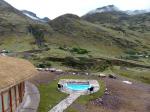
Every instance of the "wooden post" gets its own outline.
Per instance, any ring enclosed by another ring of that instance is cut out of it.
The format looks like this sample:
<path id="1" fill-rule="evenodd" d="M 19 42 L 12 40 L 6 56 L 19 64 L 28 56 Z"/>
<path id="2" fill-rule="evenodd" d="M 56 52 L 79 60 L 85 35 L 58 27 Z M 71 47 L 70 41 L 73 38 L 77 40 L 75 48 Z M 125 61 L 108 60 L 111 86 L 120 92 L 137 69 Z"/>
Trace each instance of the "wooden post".
<path id="1" fill-rule="evenodd" d="M 4 112 L 4 104 L 3 93 L 1 93 L 1 97 L 2 103 L 2 112 Z"/>
<path id="2" fill-rule="evenodd" d="M 19 103 L 23 102 L 22 101 L 22 92 L 21 87 L 21 83 L 18 85 L 19 89 L 18 87 L 19 91 Z"/>
<path id="3" fill-rule="evenodd" d="M 12 112 L 12 97 L 11 93 L 11 89 L 10 87 L 9 93 L 10 105 L 10 112 Z"/>
<path id="4" fill-rule="evenodd" d="M 16 86 L 14 86 L 15 94 L 15 103 L 17 109 L 17 99 L 16 90 Z"/>

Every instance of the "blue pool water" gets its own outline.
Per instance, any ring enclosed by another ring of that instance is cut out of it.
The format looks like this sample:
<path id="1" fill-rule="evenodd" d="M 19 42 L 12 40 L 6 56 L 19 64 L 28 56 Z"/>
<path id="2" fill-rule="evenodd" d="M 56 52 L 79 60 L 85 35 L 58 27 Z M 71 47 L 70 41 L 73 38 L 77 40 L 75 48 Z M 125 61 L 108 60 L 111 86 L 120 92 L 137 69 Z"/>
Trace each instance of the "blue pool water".
<path id="1" fill-rule="evenodd" d="M 86 90 L 91 87 L 90 86 L 89 84 L 84 84 L 72 83 L 68 83 L 67 82 L 66 87 L 72 90 L 76 90 L 77 91 L 82 90 Z"/>

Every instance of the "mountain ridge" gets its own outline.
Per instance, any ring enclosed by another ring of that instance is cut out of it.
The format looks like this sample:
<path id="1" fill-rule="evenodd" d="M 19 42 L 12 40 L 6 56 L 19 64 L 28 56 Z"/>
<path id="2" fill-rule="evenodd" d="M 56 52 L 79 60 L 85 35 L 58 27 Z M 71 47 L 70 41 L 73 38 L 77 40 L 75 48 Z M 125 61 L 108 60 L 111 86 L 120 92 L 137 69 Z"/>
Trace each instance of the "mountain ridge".
<path id="1" fill-rule="evenodd" d="M 92 14 L 97 13 L 111 12 L 120 12 L 130 15 L 137 15 L 146 13 L 150 12 L 150 10 L 147 9 L 143 10 L 129 10 L 123 11 L 125 10 L 120 10 L 119 8 L 114 5 L 108 5 L 106 6 L 102 6 L 104 7 L 97 8 L 88 12 L 87 14 L 83 15 L 83 16 Z"/>
<path id="2" fill-rule="evenodd" d="M 46 22 L 46 23 L 50 21 L 51 20 L 47 17 L 42 18 L 36 17 L 38 16 L 34 13 L 30 11 L 24 10 L 20 11 L 25 15 L 34 20 L 36 20 L 42 22 Z"/>
<path id="3" fill-rule="evenodd" d="M 142 53 L 144 52 L 149 53 L 148 49 L 150 48 L 150 40 L 149 38 L 150 34 L 148 33 L 150 28 L 149 23 L 150 15 L 146 13 L 141 15 L 135 15 L 131 16 L 122 12 L 118 11 L 98 13 L 87 15 L 82 17 L 72 14 L 65 14 L 58 17 L 52 20 L 47 23 L 40 22 L 30 18 L 26 16 L 20 11 L 14 8 L 13 10 L 7 10 L 14 7 L 8 5 L 4 5 L 0 4 L 0 15 L 1 13 L 0 20 L 0 38 L 1 42 L 0 45 L 0 49 L 5 49 L 13 51 L 26 51 L 44 49 L 43 52 L 47 52 L 49 55 L 60 56 L 58 57 L 75 56 L 68 49 L 78 48 L 85 49 L 89 52 L 88 56 L 93 57 L 107 56 L 120 58 L 128 54 L 126 53 L 130 51 L 138 53 Z M 36 16 L 33 12 L 31 15 Z M 44 51 L 46 49 L 49 51 Z M 44 56 L 48 55 L 43 54 Z"/>

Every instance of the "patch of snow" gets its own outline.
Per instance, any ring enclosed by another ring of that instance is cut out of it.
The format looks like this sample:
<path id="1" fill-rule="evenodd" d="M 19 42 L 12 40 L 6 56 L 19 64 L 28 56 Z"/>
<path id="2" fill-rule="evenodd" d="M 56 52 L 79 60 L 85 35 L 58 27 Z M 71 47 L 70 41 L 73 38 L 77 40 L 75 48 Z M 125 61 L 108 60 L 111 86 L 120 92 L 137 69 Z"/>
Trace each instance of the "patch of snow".
<path id="1" fill-rule="evenodd" d="M 130 11 L 132 10 L 128 10 L 124 12 L 129 15 L 135 15 L 147 13 L 150 11 L 146 10 L 136 10 Z"/>
<path id="2" fill-rule="evenodd" d="M 128 81 L 122 81 L 123 83 L 130 84 L 131 86 L 132 82 Z"/>
<path id="3" fill-rule="evenodd" d="M 116 6 L 112 5 L 107 5 L 109 6 L 105 6 L 101 8 L 98 8 L 89 12 L 88 14 L 100 13 L 105 12 L 118 11 L 120 11 Z"/>
<path id="4" fill-rule="evenodd" d="M 30 18 L 36 20 L 40 20 L 40 19 L 31 15 L 27 13 L 22 13 L 24 14 Z"/>
<path id="5" fill-rule="evenodd" d="M 121 10 L 117 7 L 113 5 L 109 5 L 107 6 L 101 7 L 94 10 L 92 10 L 86 14 L 89 15 L 87 14 L 91 15 L 89 14 L 101 13 L 106 12 L 119 11 L 125 13 L 129 15 L 135 15 L 142 14 L 150 12 L 150 9 L 140 10 L 127 10 L 125 11 Z"/>

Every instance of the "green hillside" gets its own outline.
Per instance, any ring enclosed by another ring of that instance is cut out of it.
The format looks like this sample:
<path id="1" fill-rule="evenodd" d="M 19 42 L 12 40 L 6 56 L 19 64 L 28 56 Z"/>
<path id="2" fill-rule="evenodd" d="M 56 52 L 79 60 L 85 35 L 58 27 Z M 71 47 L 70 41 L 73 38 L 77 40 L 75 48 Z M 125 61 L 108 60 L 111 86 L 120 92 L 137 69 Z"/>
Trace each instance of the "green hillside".
<path id="1" fill-rule="evenodd" d="M 93 59 L 96 58 L 112 58 L 119 59 L 136 62 L 136 63 L 150 65 L 149 59 L 150 51 L 149 52 L 150 46 L 150 40 L 149 25 L 150 23 L 149 19 L 150 17 L 149 13 L 146 14 L 130 16 L 120 11 L 116 11 L 109 13 L 108 12 L 86 15 L 82 17 L 78 17 L 77 15 L 70 14 L 66 14 L 56 18 L 56 19 L 52 20 L 47 23 L 44 23 L 39 21 L 33 20 L 26 16 L 20 11 L 14 8 L 2 0 L 0 0 L 0 50 L 5 49 L 9 51 L 15 56 L 26 58 L 30 60 L 37 65 L 43 63 L 47 62 L 52 64 L 61 66 L 61 62 L 54 62 L 53 58 L 60 58 L 69 59 L 66 57 L 77 58 L 81 57 Z M 52 60 L 47 61 L 48 57 L 52 57 Z"/>

